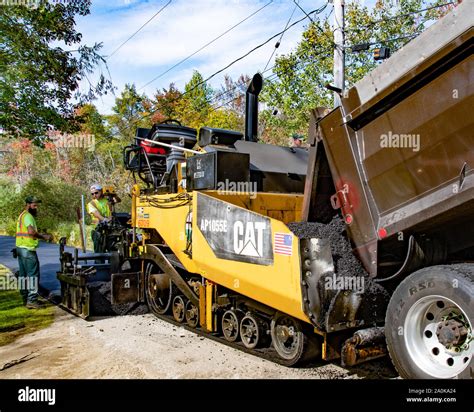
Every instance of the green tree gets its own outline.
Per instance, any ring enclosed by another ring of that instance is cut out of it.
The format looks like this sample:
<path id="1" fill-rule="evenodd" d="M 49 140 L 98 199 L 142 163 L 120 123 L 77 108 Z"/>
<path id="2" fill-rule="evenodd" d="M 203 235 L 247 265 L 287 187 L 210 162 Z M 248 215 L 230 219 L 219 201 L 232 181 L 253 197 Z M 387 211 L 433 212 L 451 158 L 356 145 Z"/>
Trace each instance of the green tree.
<path id="1" fill-rule="evenodd" d="M 206 126 L 217 128 L 232 130 L 242 131 L 242 117 L 238 115 L 235 111 L 228 109 L 224 109 L 220 110 L 210 110 L 209 114 L 206 120 Z"/>
<path id="2" fill-rule="evenodd" d="M 266 103 L 267 109 L 262 112 L 262 120 L 266 126 L 263 136 L 264 141 L 282 144 L 286 144 L 290 135 L 295 132 L 306 135 L 310 110 L 316 107 L 333 107 L 333 94 L 327 90 L 325 84 L 333 82 L 333 58 L 334 48 L 332 27 L 327 20 L 323 22 L 317 21 L 310 24 L 303 34 L 301 40 L 292 52 L 278 57 L 273 71 L 278 75 L 277 81 L 265 82 L 261 95 L 261 100 Z M 446 7 L 415 14 L 410 13 L 434 4 L 442 4 L 442 1 L 428 3 L 422 0 L 378 0 L 371 10 L 358 0 L 346 2 L 345 28 L 347 49 L 346 54 L 346 89 L 363 77 L 378 64 L 373 58 L 373 49 L 379 45 L 386 45 L 394 52 L 426 28 L 427 24 L 446 12 Z M 352 52 L 349 46 L 368 42 L 370 50 L 359 52 Z"/>
<path id="3" fill-rule="evenodd" d="M 106 61 L 98 54 L 103 44 L 95 44 L 91 47 L 82 45 L 75 50 L 70 49 L 81 42 L 82 35 L 75 28 L 75 17 L 89 14 L 90 0 L 59 2 L 51 2 L 42 0 L 38 8 L 19 6 L 0 7 L 0 126 L 4 132 L 12 136 L 34 139 L 44 136 L 46 131 L 52 127 L 61 131 L 70 131 L 77 130 L 77 125 L 74 121 L 74 106 L 72 99 L 83 103 L 113 89 L 111 82 L 101 75 L 97 83 L 93 84 L 88 77 L 100 63 Z M 83 78 L 89 82 L 89 90 L 85 93 L 80 93 L 78 85 Z"/>
<path id="4" fill-rule="evenodd" d="M 212 88 L 203 82 L 203 77 L 198 71 L 194 71 L 190 81 L 185 84 L 185 90 L 181 97 L 177 101 L 176 108 L 179 120 L 186 125 L 198 129 L 206 124 L 207 117 L 211 108 L 210 102 L 212 97 L 213 92 Z"/>
<path id="5" fill-rule="evenodd" d="M 193 110 L 202 114 L 206 114 L 210 106 L 210 102 L 213 93 L 212 88 L 205 83 L 203 78 L 201 74 L 195 69 L 189 82 L 185 86 L 186 99 L 189 101 Z"/>
<path id="6" fill-rule="evenodd" d="M 137 92 L 135 85 L 126 84 L 124 89 L 121 93 L 119 97 L 116 97 L 114 107 L 112 108 L 113 114 L 107 117 L 107 121 L 110 127 L 113 136 L 120 139 L 125 142 L 131 142 L 135 134 L 137 127 L 150 127 L 151 121 L 147 107 L 151 107 L 146 96 Z"/>
<path id="7" fill-rule="evenodd" d="M 111 138 L 111 131 L 107 128 L 104 116 L 99 113 L 95 105 L 91 103 L 86 103 L 76 109 L 75 114 L 76 119 L 82 132 L 92 134 L 94 135 L 96 139 L 107 140 Z"/>

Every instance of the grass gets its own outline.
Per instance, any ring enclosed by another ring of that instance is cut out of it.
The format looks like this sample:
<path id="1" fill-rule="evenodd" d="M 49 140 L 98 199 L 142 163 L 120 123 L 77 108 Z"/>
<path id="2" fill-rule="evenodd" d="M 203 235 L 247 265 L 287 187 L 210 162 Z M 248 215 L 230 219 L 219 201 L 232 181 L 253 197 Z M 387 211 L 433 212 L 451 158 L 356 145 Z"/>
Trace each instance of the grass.
<path id="1" fill-rule="evenodd" d="M 22 299 L 19 291 L 15 289 L 11 290 L 0 290 L 0 346 L 8 344 L 25 335 L 47 327 L 52 324 L 54 317 L 54 306 L 49 304 L 40 309 L 27 309 L 22 303 Z M 8 268 L 0 265 L 0 277 L 13 276 Z M 0 285 L 9 284 L 5 279 L 0 279 Z"/>

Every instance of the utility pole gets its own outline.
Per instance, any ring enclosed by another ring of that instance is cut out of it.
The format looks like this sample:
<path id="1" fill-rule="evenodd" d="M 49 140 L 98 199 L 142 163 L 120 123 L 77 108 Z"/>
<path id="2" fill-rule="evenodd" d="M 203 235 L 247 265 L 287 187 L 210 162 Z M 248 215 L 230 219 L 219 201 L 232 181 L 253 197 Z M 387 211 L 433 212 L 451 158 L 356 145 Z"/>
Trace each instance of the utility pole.
<path id="1" fill-rule="evenodd" d="M 333 29 L 335 46 L 334 47 L 334 86 L 338 88 L 344 93 L 344 83 L 345 79 L 344 75 L 345 69 L 345 51 L 344 47 L 345 43 L 344 24 L 344 0 L 333 0 L 334 14 L 334 25 Z M 336 91 L 334 94 L 334 107 L 341 105 L 341 100 L 339 95 Z"/>

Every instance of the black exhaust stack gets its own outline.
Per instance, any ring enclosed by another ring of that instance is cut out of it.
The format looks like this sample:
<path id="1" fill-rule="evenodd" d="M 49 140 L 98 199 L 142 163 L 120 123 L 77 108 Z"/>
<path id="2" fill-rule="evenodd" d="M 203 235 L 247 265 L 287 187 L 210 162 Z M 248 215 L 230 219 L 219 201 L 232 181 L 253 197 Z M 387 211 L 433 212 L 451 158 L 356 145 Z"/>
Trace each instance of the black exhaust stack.
<path id="1" fill-rule="evenodd" d="M 262 88 L 263 84 L 262 74 L 258 73 L 254 75 L 252 80 L 247 89 L 246 94 L 246 103 L 245 126 L 245 140 L 248 141 L 257 142 L 258 138 L 258 96 Z"/>

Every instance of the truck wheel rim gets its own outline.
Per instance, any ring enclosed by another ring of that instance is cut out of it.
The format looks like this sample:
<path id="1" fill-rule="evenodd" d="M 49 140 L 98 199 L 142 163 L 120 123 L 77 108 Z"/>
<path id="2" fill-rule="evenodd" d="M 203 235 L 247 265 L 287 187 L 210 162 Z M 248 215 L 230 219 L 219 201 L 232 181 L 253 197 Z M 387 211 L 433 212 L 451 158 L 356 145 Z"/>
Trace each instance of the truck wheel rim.
<path id="1" fill-rule="evenodd" d="M 408 311 L 404 326 L 405 344 L 409 355 L 415 364 L 427 374 L 437 378 L 451 378 L 458 375 L 469 366 L 473 353 L 473 341 L 472 326 L 465 312 L 453 301 L 445 297 L 437 295 L 431 295 L 418 300 Z"/>

